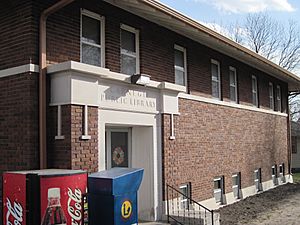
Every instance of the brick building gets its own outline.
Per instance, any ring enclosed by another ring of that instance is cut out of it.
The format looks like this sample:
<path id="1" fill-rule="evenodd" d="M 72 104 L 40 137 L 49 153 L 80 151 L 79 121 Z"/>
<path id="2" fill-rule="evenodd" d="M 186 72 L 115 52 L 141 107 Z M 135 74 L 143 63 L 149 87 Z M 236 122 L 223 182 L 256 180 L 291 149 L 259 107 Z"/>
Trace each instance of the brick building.
<path id="1" fill-rule="evenodd" d="M 176 188 L 189 189 L 191 197 L 211 208 L 219 207 L 214 194 L 220 188 L 223 204 L 235 201 L 232 188 L 235 178 L 244 197 L 256 193 L 254 173 L 263 190 L 273 187 L 272 174 L 275 168 L 285 176 L 289 173 L 290 157 L 288 104 L 287 99 L 289 91 L 300 90 L 300 78 L 247 49 L 235 43 L 154 0 L 123 1 L 103 0 L 46 0 L 42 1 L 24 0 L 11 0 L 0 3 L 0 84 L 1 88 L 0 109 L 0 171 L 46 168 L 61 168 L 82 169 L 92 172 L 117 166 L 146 168 L 140 192 L 139 214 L 141 218 L 148 220 L 159 220 L 164 212 L 164 188 L 166 183 Z M 144 78 L 136 82 L 134 78 Z M 131 76 L 136 73 L 143 76 Z"/>

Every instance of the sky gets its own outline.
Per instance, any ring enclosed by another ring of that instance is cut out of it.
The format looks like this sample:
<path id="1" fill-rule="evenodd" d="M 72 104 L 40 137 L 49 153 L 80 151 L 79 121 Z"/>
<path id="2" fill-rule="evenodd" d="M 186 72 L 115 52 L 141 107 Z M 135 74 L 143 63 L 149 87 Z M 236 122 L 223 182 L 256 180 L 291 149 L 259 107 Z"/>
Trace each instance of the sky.
<path id="1" fill-rule="evenodd" d="M 298 23 L 300 27 L 300 0 L 159 0 L 159 1 L 193 19 L 226 36 L 230 36 L 228 29 L 230 27 L 240 27 L 249 13 L 256 13 L 265 12 L 273 19 L 286 27 L 288 31 L 289 21 L 290 19 Z M 300 77 L 300 65 L 292 71 Z M 275 63 L 279 60 L 275 58 Z"/>
<path id="2" fill-rule="evenodd" d="M 242 20 L 246 17 L 248 13 L 261 12 L 266 12 L 273 18 L 284 23 L 286 23 L 291 19 L 300 23 L 300 0 L 160 0 L 161 2 L 174 9 L 180 12 L 197 21 L 207 23 L 216 23 L 220 25 L 225 25 L 234 24 L 238 21 Z"/>

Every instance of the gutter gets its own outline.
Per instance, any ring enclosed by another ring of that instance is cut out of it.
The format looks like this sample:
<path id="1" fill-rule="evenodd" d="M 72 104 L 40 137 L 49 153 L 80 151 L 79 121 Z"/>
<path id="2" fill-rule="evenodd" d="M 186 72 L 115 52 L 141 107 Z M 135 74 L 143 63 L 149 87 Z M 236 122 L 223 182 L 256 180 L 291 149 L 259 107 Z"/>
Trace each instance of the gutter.
<path id="1" fill-rule="evenodd" d="M 39 74 L 39 142 L 40 164 L 40 169 L 44 169 L 47 168 L 47 156 L 46 133 L 46 70 L 47 66 L 46 47 L 46 23 L 48 16 L 54 13 L 60 9 L 73 2 L 75 0 L 61 0 L 56 3 L 43 11 L 40 16 L 39 45 L 39 69 L 40 67 Z"/>

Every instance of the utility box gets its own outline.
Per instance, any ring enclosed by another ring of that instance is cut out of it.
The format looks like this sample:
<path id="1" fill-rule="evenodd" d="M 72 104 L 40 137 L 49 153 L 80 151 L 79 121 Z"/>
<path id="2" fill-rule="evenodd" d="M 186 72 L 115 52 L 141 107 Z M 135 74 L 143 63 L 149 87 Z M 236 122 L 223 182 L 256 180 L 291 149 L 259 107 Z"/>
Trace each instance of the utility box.
<path id="1" fill-rule="evenodd" d="M 138 222 L 137 192 L 140 186 L 143 176 L 143 169 L 125 168 L 119 168 L 121 167 L 91 174 L 88 178 L 88 186 L 89 190 L 88 199 L 88 207 L 89 225 L 130 225 Z"/>

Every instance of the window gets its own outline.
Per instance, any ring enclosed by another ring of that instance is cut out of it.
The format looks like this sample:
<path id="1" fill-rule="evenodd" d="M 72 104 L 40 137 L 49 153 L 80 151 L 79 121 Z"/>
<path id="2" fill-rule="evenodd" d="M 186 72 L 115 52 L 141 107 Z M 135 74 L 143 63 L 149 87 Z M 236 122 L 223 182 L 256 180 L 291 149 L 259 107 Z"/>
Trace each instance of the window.
<path id="1" fill-rule="evenodd" d="M 254 106 L 258 107 L 258 99 L 257 84 L 257 80 L 256 76 L 253 75 L 252 78 L 252 102 Z"/>
<path id="2" fill-rule="evenodd" d="M 269 99 L 270 109 L 274 110 L 274 94 L 273 83 L 270 82 L 269 85 Z"/>
<path id="3" fill-rule="evenodd" d="M 230 88 L 230 100 L 236 102 L 237 102 L 237 80 L 236 69 L 233 67 L 229 67 L 229 72 Z"/>
<path id="4" fill-rule="evenodd" d="M 277 101 L 277 111 L 281 112 L 281 89 L 279 85 L 277 85 L 276 99 Z"/>
<path id="5" fill-rule="evenodd" d="M 277 178 L 277 165 L 273 165 L 275 166 L 272 166 L 272 177 L 273 183 L 274 185 L 278 185 Z"/>
<path id="6" fill-rule="evenodd" d="M 82 9 L 81 12 L 81 62 L 95 66 L 104 67 L 105 61 L 105 57 L 104 42 L 105 44 L 104 35 L 104 18 L 99 15 L 89 11 Z"/>
<path id="7" fill-rule="evenodd" d="M 297 136 L 292 136 L 292 152 L 293 154 L 297 154 Z"/>
<path id="8" fill-rule="evenodd" d="M 181 209 L 189 209 L 189 198 L 191 198 L 191 183 L 186 183 L 188 184 L 181 185 L 179 188 L 181 193 L 182 193 L 180 201 L 180 205 Z"/>
<path id="9" fill-rule="evenodd" d="M 240 197 L 241 191 L 240 193 L 241 187 L 241 173 L 239 172 L 232 175 L 232 186 L 234 197 L 237 199 L 241 198 Z"/>
<path id="10" fill-rule="evenodd" d="M 262 191 L 262 187 L 261 180 L 262 180 L 261 175 L 261 168 L 260 168 L 254 171 L 254 179 L 255 187 L 257 192 Z"/>
<path id="11" fill-rule="evenodd" d="M 215 60 L 211 60 L 211 64 L 212 82 L 212 96 L 216 98 L 221 99 L 221 95 L 220 91 L 221 87 L 220 82 L 220 66 L 219 62 Z"/>
<path id="12" fill-rule="evenodd" d="M 217 203 L 218 203 L 222 204 L 223 202 L 223 194 L 225 193 L 224 186 L 224 176 L 220 176 L 222 177 L 216 177 L 214 180 L 214 195 L 216 202 Z"/>
<path id="13" fill-rule="evenodd" d="M 186 68 L 186 49 L 180 46 L 176 45 L 174 47 L 174 60 L 175 78 L 175 84 L 186 86 L 186 79 L 187 73 Z"/>
<path id="14" fill-rule="evenodd" d="M 120 33 L 121 39 L 121 73 L 131 75 L 140 73 L 139 64 L 139 31 L 136 29 L 126 25 L 122 24 L 121 27 L 121 35 Z"/>
<path id="15" fill-rule="evenodd" d="M 281 183 L 285 183 L 285 166 L 283 162 L 280 166 L 279 164 L 279 175 Z"/>

